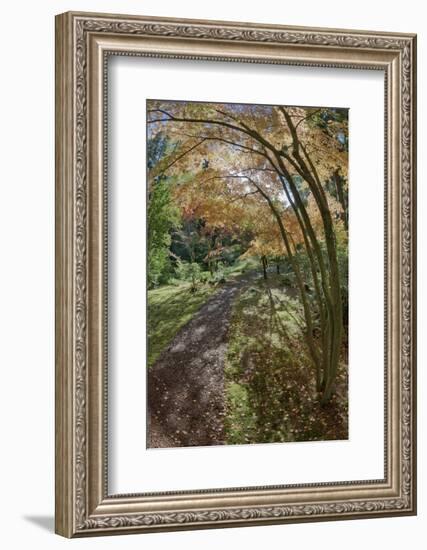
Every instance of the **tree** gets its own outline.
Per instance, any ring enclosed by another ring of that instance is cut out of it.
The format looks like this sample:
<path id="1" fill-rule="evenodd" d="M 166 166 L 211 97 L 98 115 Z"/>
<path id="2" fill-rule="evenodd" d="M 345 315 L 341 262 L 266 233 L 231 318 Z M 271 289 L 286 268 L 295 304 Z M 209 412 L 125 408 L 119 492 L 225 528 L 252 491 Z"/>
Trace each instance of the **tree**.
<path id="1" fill-rule="evenodd" d="M 266 210 L 263 216 L 258 216 L 253 218 L 253 230 L 254 237 L 250 243 L 248 248 L 241 257 L 249 257 L 254 256 L 260 259 L 263 271 L 264 279 L 267 279 L 267 270 L 269 259 L 275 259 L 277 267 L 279 264 L 278 262 L 283 255 L 283 245 L 278 225 L 270 212 Z"/>
<path id="2" fill-rule="evenodd" d="M 337 252 L 337 231 L 347 231 L 345 195 L 337 190 L 334 197 L 329 182 L 339 174 L 341 191 L 345 188 L 347 164 L 347 118 L 345 110 L 290 108 L 279 106 L 181 103 L 158 101 L 150 101 L 148 113 L 148 122 L 151 134 L 156 135 L 168 129 L 168 134 L 178 144 L 156 167 L 157 175 L 191 173 L 192 184 L 177 187 L 176 192 L 181 193 L 209 224 L 219 223 L 226 218 L 241 229 L 249 224 L 256 235 L 257 225 L 256 220 L 267 212 L 274 222 L 281 241 L 281 253 L 286 256 L 293 270 L 303 309 L 306 327 L 305 335 L 309 352 L 316 374 L 316 384 L 323 403 L 327 403 L 332 395 L 339 362 L 343 331 L 341 276 Z M 310 267 L 308 271 L 302 270 L 299 251 L 302 247 Z M 320 319 L 320 338 L 314 338 L 314 319 Z M 314 290 L 314 300 L 307 294 L 310 287 Z M 249 213 L 256 211 L 255 221 L 250 219 Z"/>
<path id="3" fill-rule="evenodd" d="M 180 222 L 179 211 L 172 201 L 171 194 L 171 179 L 164 176 L 149 177 L 149 183 L 147 221 L 148 284 L 151 288 L 160 283 L 170 270 L 170 262 L 169 247 L 171 243 L 171 231 L 179 227 Z M 157 134 L 155 138 L 148 141 L 148 167 L 153 168 L 166 152 L 168 146 L 167 139 L 161 134 Z"/>

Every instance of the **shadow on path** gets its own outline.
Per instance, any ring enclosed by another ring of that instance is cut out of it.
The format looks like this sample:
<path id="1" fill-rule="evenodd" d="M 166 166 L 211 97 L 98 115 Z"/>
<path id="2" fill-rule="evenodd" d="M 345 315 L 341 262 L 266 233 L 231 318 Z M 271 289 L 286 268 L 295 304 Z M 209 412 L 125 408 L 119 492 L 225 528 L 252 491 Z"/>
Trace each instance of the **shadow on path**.
<path id="1" fill-rule="evenodd" d="M 147 416 L 147 444 L 148 448 L 218 445 L 224 444 L 223 420 L 224 416 L 224 362 L 227 346 L 227 338 L 233 301 L 237 294 L 255 278 L 256 274 L 249 274 L 237 280 L 224 285 L 205 303 L 194 317 L 183 327 L 149 370 L 147 384 L 148 393 L 147 398 L 148 407 Z"/>

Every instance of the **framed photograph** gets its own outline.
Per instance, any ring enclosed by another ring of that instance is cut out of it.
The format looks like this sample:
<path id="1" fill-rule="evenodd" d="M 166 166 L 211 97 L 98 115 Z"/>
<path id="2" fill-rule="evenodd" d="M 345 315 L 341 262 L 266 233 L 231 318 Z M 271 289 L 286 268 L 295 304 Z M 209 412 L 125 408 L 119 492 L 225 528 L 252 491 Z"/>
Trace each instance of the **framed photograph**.
<path id="1" fill-rule="evenodd" d="M 68 537 L 406 515 L 416 514 L 415 331 L 416 252 L 415 205 L 416 36 L 409 34 L 308 28 L 69 12 L 56 17 L 56 533 Z"/>

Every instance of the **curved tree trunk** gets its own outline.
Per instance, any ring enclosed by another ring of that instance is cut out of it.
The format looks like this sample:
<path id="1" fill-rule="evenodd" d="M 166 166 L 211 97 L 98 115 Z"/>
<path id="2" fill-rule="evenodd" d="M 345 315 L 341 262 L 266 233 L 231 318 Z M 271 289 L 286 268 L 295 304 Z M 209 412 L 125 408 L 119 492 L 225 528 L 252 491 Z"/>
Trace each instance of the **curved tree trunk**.
<path id="1" fill-rule="evenodd" d="M 165 111 L 159 110 L 166 118 L 161 122 L 185 122 L 217 126 L 248 136 L 258 144 L 255 149 L 245 144 L 234 143 L 223 136 L 204 137 L 203 139 L 216 139 L 263 156 L 269 161 L 279 178 L 296 215 L 303 235 L 311 270 L 322 327 L 321 354 L 313 339 L 313 318 L 310 304 L 298 262 L 292 251 L 287 233 L 280 216 L 271 199 L 253 180 L 252 182 L 268 203 L 277 220 L 288 257 L 295 275 L 302 301 L 307 328 L 307 341 L 311 357 L 316 366 L 318 389 L 322 390 L 321 403 L 327 403 L 332 394 L 338 367 L 343 332 L 341 290 L 334 229 L 332 218 L 325 192 L 310 156 L 299 139 L 296 126 L 284 107 L 277 107 L 284 117 L 292 138 L 292 156 L 285 150 L 279 150 L 256 130 L 231 115 L 227 115 L 233 122 L 223 120 L 174 117 Z M 304 203 L 291 175 L 290 170 L 295 170 L 307 183 L 318 208 L 322 221 L 326 250 L 324 255 L 319 239 L 313 228 Z M 266 278 L 266 267 L 263 274 Z"/>

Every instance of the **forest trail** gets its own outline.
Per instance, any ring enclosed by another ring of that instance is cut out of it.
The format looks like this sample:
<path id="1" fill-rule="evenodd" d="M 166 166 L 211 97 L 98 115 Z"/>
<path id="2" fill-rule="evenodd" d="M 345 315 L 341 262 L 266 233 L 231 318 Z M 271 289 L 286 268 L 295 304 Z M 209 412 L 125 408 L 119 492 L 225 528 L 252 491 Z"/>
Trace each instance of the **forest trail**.
<path id="1" fill-rule="evenodd" d="M 223 421 L 225 412 L 224 399 L 224 362 L 227 349 L 227 338 L 231 315 L 233 301 L 240 291 L 247 286 L 259 275 L 255 273 L 248 273 L 237 280 L 225 284 L 205 303 L 191 320 L 183 327 L 149 370 L 148 374 L 147 447 L 152 448 L 217 445 L 224 444 L 224 434 Z"/>

